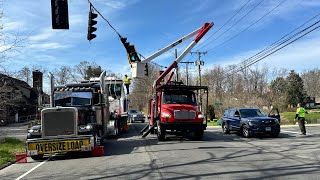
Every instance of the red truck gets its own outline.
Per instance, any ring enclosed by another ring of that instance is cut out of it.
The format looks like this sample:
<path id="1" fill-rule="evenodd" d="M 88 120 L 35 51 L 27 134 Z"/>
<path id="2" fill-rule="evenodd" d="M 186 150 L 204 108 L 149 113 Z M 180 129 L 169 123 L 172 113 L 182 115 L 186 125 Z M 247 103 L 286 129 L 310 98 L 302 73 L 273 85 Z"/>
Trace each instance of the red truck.
<path id="1" fill-rule="evenodd" d="M 178 67 L 178 64 L 182 59 L 200 40 L 209 30 L 213 25 L 213 23 L 205 23 L 204 26 L 194 31 L 182 38 L 155 53 L 141 62 L 135 62 L 131 64 L 132 70 L 132 76 L 140 78 L 142 77 L 142 70 L 145 65 L 156 57 L 167 51 L 187 39 L 197 34 L 196 38 L 191 43 L 176 59 L 166 70 L 161 73 L 157 80 L 154 81 L 153 89 L 155 93 L 154 98 L 149 101 L 149 112 L 150 116 L 149 123 L 141 132 L 150 129 L 141 136 L 144 137 L 151 133 L 157 132 L 157 136 L 160 141 L 165 140 L 166 134 L 169 133 L 176 133 L 193 132 L 196 139 L 202 139 L 203 133 L 207 125 L 207 120 L 206 115 L 202 113 L 203 109 L 202 102 L 202 96 L 206 93 L 208 105 L 208 88 L 205 86 L 187 86 L 179 82 L 170 81 L 174 74 L 173 69 Z M 165 83 L 163 80 L 170 74 Z M 198 96 L 199 100 L 196 100 Z"/>

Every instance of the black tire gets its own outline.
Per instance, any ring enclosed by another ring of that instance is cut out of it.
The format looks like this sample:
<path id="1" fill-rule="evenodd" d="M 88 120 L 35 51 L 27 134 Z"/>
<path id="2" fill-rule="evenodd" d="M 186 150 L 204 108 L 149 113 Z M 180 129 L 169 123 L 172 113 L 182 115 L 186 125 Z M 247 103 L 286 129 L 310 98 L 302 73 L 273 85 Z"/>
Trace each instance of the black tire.
<path id="1" fill-rule="evenodd" d="M 224 134 L 230 134 L 230 130 L 227 124 L 225 123 L 223 123 L 222 126 L 222 130 Z"/>
<path id="2" fill-rule="evenodd" d="M 33 155 L 30 157 L 34 160 L 39 161 L 37 160 L 42 160 L 44 155 L 42 154 L 38 154 L 40 155 Z"/>
<path id="3" fill-rule="evenodd" d="M 140 121 L 143 123 L 146 121 L 144 120 Z"/>
<path id="4" fill-rule="evenodd" d="M 159 120 L 157 123 L 157 136 L 159 141 L 164 141 L 165 140 L 165 136 L 166 132 L 165 128 L 161 127 Z"/>
<path id="5" fill-rule="evenodd" d="M 243 125 L 241 129 L 242 129 L 242 133 L 243 137 L 248 138 L 250 137 L 249 128 L 247 125 Z"/>
<path id="6" fill-rule="evenodd" d="M 197 140 L 202 140 L 203 138 L 204 130 L 200 130 L 195 132 L 194 133 L 194 139 Z"/>
<path id="7" fill-rule="evenodd" d="M 276 138 L 279 136 L 280 132 L 274 132 L 276 133 L 273 133 L 272 132 L 271 137 Z"/>

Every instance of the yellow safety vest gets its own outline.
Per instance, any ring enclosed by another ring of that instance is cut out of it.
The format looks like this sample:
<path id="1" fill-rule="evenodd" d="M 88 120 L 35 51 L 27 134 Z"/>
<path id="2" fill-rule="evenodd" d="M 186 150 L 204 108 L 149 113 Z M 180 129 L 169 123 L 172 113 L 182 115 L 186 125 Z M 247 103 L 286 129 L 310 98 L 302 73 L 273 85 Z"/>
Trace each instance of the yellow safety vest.
<path id="1" fill-rule="evenodd" d="M 305 117 L 305 113 L 306 111 L 303 107 L 299 107 L 298 109 L 297 107 L 296 115 L 297 113 L 298 117 Z"/>
<path id="2" fill-rule="evenodd" d="M 124 80 L 124 84 L 129 84 L 130 85 L 131 84 L 129 76 L 128 78 L 127 76 Z"/>

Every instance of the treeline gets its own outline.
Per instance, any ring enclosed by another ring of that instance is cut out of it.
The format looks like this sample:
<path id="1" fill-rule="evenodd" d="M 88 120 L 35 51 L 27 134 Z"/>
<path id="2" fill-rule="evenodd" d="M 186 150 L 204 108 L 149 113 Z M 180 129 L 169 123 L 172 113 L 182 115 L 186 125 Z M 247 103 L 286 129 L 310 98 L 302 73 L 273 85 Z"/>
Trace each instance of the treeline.
<path id="1" fill-rule="evenodd" d="M 225 109 L 233 107 L 257 107 L 264 108 L 276 107 L 283 110 L 289 107 L 295 107 L 298 102 L 305 102 L 307 96 L 315 96 L 316 98 L 320 98 L 320 69 L 317 68 L 305 71 L 299 74 L 293 70 L 282 69 L 265 66 L 256 66 L 243 69 L 237 73 L 233 73 L 233 70 L 236 69 L 235 65 L 224 67 L 217 65 L 207 69 L 202 74 L 202 85 L 209 86 L 209 104 L 213 104 L 220 114 Z M 135 108 L 146 111 L 148 101 L 152 96 L 152 85 L 154 81 L 159 75 L 158 71 L 160 70 L 157 66 L 149 65 L 149 71 L 151 75 L 145 79 L 136 79 L 132 88 L 131 105 Z M 198 85 L 199 77 L 195 74 L 189 74 L 189 85 Z M 186 83 L 186 74 L 181 69 L 180 72 L 179 81 Z"/>
<path id="2" fill-rule="evenodd" d="M 70 66 L 64 65 L 49 71 L 55 76 L 54 80 L 56 85 L 60 85 L 70 83 L 83 81 L 81 80 L 88 80 L 93 77 L 99 77 L 101 73 L 103 70 L 100 65 L 99 65 L 94 62 L 85 61 L 81 61 L 80 63 L 73 66 Z M 48 74 L 49 70 L 45 67 L 40 65 L 29 65 L 31 66 L 26 66 L 14 72 L 6 73 L 8 75 L 26 82 L 31 86 L 32 86 L 32 71 L 37 70 L 41 71 L 43 73 L 44 83 L 48 83 Z M 107 70 L 107 75 L 110 76 L 115 76 L 120 77 L 121 75 L 120 74 L 116 74 L 110 70 Z"/>

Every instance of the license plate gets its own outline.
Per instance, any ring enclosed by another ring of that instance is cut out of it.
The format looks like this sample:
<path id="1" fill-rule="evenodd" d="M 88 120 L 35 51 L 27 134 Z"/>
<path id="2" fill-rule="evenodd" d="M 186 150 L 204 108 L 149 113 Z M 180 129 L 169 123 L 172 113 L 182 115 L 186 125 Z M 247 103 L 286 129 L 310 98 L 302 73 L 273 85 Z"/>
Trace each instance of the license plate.
<path id="1" fill-rule="evenodd" d="M 81 147 L 87 147 L 91 144 L 90 143 L 89 139 L 85 139 L 81 140 L 69 140 L 59 141 L 39 142 L 29 143 L 28 146 L 28 150 L 31 152 L 37 151 L 37 154 L 49 154 L 59 152 L 77 151 L 81 151 L 83 148 Z"/>
<path id="2" fill-rule="evenodd" d="M 265 130 L 267 131 L 271 131 L 271 127 L 266 127 Z"/>

